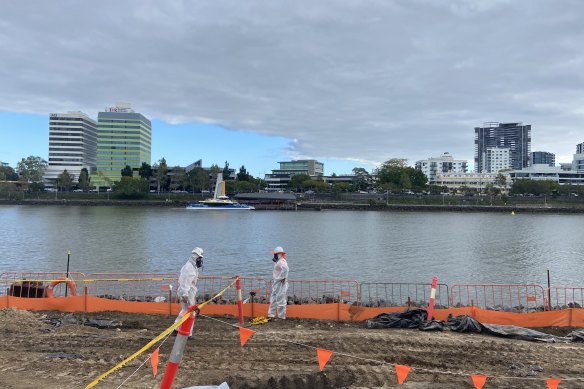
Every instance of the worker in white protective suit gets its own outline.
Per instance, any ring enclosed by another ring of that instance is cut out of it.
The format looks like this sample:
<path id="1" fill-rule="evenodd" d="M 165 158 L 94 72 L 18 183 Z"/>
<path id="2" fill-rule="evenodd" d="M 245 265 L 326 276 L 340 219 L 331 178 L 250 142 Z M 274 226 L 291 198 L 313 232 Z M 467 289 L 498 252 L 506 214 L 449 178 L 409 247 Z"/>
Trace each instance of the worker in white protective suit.
<path id="1" fill-rule="evenodd" d="M 286 254 L 282 247 L 278 246 L 273 250 L 273 260 L 275 263 L 273 273 L 272 289 L 270 299 L 270 303 L 268 313 L 268 320 L 273 320 L 277 312 L 278 319 L 286 319 L 286 314 L 287 294 L 288 284 L 287 280 L 289 269 L 286 258 Z"/>
<path id="2" fill-rule="evenodd" d="M 179 321 L 181 317 L 185 314 L 189 306 L 195 304 L 195 300 L 197 291 L 198 275 L 198 270 L 203 264 L 203 249 L 199 247 L 195 247 L 192 251 L 191 256 L 181 269 L 178 282 L 179 282 L 177 293 L 177 296 L 181 304 L 182 308 L 177 317 L 175 323 Z M 193 329 L 191 326 L 189 336 L 192 336 Z"/>

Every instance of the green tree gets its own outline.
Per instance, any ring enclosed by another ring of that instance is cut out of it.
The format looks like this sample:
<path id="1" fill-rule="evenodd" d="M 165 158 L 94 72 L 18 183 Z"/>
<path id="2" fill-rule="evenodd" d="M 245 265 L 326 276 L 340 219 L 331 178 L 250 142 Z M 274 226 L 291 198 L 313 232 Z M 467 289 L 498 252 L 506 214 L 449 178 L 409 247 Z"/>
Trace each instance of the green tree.
<path id="1" fill-rule="evenodd" d="M 74 176 L 67 171 L 67 169 L 65 169 L 58 177 L 57 179 L 58 185 L 62 192 L 63 191 L 69 191 L 73 185 L 74 180 Z"/>
<path id="2" fill-rule="evenodd" d="M 184 181 L 185 177 L 185 169 L 179 166 L 174 166 L 171 170 L 170 185 L 171 189 L 176 190 L 183 186 Z"/>
<path id="3" fill-rule="evenodd" d="M 19 162 L 18 162 L 16 170 L 20 176 L 23 181 L 31 183 L 32 182 L 41 182 L 45 170 L 47 166 L 47 162 L 40 157 L 36 156 L 30 156 L 26 158 L 24 158 Z"/>
<path id="4" fill-rule="evenodd" d="M 495 185 L 501 188 L 505 188 L 507 183 L 507 180 L 505 175 L 501 173 L 498 173 L 494 181 L 494 185 Z"/>
<path id="5" fill-rule="evenodd" d="M 204 188 L 206 191 L 209 187 L 210 181 L 209 177 L 209 173 L 204 169 L 200 167 L 196 167 L 188 172 L 187 174 L 189 177 L 189 181 L 193 191 L 197 192 L 201 192 Z"/>
<path id="6" fill-rule="evenodd" d="M 298 192 L 303 188 L 305 187 L 304 183 L 307 181 L 311 181 L 310 176 L 307 174 L 295 174 L 291 176 L 290 181 L 288 185 L 288 188 Z"/>
<path id="7" fill-rule="evenodd" d="M 254 192 L 258 189 L 257 188 L 255 183 L 250 181 L 245 180 L 243 181 L 237 181 L 235 182 L 234 191 L 236 193 L 249 193 Z"/>
<path id="8" fill-rule="evenodd" d="M 361 190 L 366 190 L 369 186 L 371 182 L 371 176 L 367 170 L 363 168 L 356 167 L 352 169 L 353 176 L 354 175 L 353 179 L 353 183 L 354 189 L 358 191 Z"/>
<path id="9" fill-rule="evenodd" d="M 516 179 L 511 187 L 511 192 L 515 194 L 530 194 L 538 196 L 546 194 L 551 195 L 555 192 L 560 191 L 560 185 L 556 181 L 550 180 L 542 180 L 520 179 Z"/>
<path id="10" fill-rule="evenodd" d="M 125 176 L 123 176 L 119 182 L 115 183 L 114 188 L 117 195 L 122 198 L 130 198 L 135 199 L 142 198 L 146 197 L 149 189 L 149 184 L 147 180 L 143 178 L 136 178 Z"/>
<path id="11" fill-rule="evenodd" d="M 18 175 L 14 169 L 12 167 L 8 166 L 0 166 L 0 181 L 17 181 L 18 179 Z"/>
<path id="12" fill-rule="evenodd" d="M 87 168 L 82 168 L 80 172 L 80 174 L 78 178 L 78 187 L 84 191 L 85 192 L 89 191 L 90 185 L 90 179 L 89 174 Z"/>
<path id="13" fill-rule="evenodd" d="M 402 172 L 408 166 L 406 165 L 407 159 L 397 159 L 393 158 L 395 159 L 390 159 L 382 164 L 376 171 L 377 180 L 380 184 L 389 183 L 398 186 L 400 181 Z"/>
<path id="14" fill-rule="evenodd" d="M 230 175 L 229 164 L 226 160 L 225 163 L 222 173 L 223 173 L 223 180 L 226 181 L 230 179 Z"/>
<path id="15" fill-rule="evenodd" d="M 140 177 L 142 178 L 149 179 L 151 176 L 152 178 L 153 173 L 151 165 L 145 162 L 142 162 L 142 164 L 138 171 Z"/>
<path id="16" fill-rule="evenodd" d="M 239 172 L 236 177 L 238 181 L 248 181 L 252 178 L 248 173 L 244 165 L 242 165 L 239 170 Z"/>
<path id="17" fill-rule="evenodd" d="M 427 182 L 427 178 L 422 171 L 409 166 L 407 166 L 407 160 L 403 159 L 390 159 L 382 164 L 376 171 L 378 183 L 388 188 L 397 190 L 406 189 L 422 190 L 425 189 Z"/>
<path id="18" fill-rule="evenodd" d="M 167 177 L 168 170 L 168 166 L 166 162 L 165 158 L 163 158 L 157 162 L 159 163 L 154 165 L 156 172 L 157 192 L 160 193 L 161 189 L 163 190 L 168 189 L 168 175 Z"/>
<path id="19" fill-rule="evenodd" d="M 122 169 L 121 170 L 121 176 L 124 177 L 133 177 L 133 171 L 131 167 L 132 166 L 127 165 Z"/>
<path id="20" fill-rule="evenodd" d="M 337 193 L 344 192 L 348 192 L 351 190 L 352 186 L 351 184 L 344 182 L 338 182 L 333 184 L 333 191 Z"/>

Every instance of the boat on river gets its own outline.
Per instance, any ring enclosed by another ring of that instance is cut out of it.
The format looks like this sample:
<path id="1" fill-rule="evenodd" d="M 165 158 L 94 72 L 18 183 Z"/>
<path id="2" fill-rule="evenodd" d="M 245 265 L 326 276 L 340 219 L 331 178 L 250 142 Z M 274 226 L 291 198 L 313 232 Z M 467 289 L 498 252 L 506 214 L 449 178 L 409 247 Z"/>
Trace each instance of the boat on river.
<path id="1" fill-rule="evenodd" d="M 192 210 L 251 210 L 256 209 L 252 206 L 239 203 L 230 199 L 225 194 L 225 183 L 223 180 L 222 173 L 218 173 L 217 178 L 214 195 L 212 199 L 203 200 L 196 203 L 189 203 L 185 208 Z"/>

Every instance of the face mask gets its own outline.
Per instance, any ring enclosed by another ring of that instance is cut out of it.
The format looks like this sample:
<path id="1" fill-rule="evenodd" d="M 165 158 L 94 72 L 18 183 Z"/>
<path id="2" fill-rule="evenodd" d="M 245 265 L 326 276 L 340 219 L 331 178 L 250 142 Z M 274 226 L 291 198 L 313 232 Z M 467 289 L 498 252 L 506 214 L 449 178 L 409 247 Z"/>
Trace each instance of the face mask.
<path id="1" fill-rule="evenodd" d="M 204 258 L 200 257 L 196 259 L 196 266 L 197 268 L 201 268 L 203 265 L 203 259 Z"/>
<path id="2" fill-rule="evenodd" d="M 273 259 L 272 258 L 273 262 L 277 262 L 279 259 L 279 258 L 278 254 L 274 254 Z"/>

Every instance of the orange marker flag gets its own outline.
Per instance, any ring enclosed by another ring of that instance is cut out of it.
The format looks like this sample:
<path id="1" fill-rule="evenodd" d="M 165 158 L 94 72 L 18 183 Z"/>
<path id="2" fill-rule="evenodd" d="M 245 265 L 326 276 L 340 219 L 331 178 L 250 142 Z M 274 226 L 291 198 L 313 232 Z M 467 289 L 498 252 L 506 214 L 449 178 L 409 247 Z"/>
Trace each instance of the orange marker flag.
<path id="1" fill-rule="evenodd" d="M 557 378 L 549 378 L 546 380 L 548 389 L 557 389 L 561 379 Z"/>
<path id="2" fill-rule="evenodd" d="M 395 364 L 395 368 L 398 381 L 398 384 L 402 384 L 405 380 L 411 369 L 411 367 L 402 365 Z"/>
<path id="3" fill-rule="evenodd" d="M 471 375 L 471 377 L 473 381 L 473 383 L 476 389 L 483 389 L 481 388 L 485 385 L 487 377 L 483 375 Z"/>
<path id="4" fill-rule="evenodd" d="M 153 376 L 156 377 L 157 373 L 158 366 L 159 360 L 159 348 L 157 348 L 150 356 L 150 363 L 152 367 L 153 372 Z"/>
<path id="5" fill-rule="evenodd" d="M 322 372 L 324 368 L 331 356 L 332 356 L 333 352 L 325 349 L 317 348 L 317 356 L 319 364 L 320 370 Z"/>
<path id="6" fill-rule="evenodd" d="M 240 342 L 242 347 L 243 347 L 249 338 L 253 335 L 255 331 L 246 328 L 240 327 Z"/>

